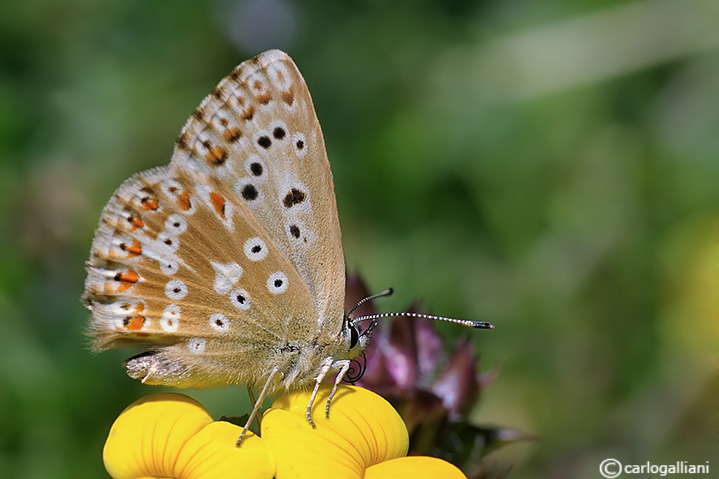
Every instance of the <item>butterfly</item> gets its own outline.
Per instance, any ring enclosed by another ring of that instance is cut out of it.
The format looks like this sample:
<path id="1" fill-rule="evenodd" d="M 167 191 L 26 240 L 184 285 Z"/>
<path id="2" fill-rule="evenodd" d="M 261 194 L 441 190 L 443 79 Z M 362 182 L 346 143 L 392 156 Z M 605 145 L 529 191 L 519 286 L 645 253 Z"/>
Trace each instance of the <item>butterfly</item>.
<path id="1" fill-rule="evenodd" d="M 307 421 L 314 425 L 309 411 L 323 379 L 335 373 L 334 390 L 350 368 L 350 362 L 367 347 L 372 326 L 360 332 L 356 321 L 344 312 L 345 270 L 341 234 L 331 172 L 318 119 L 306 83 L 290 56 L 278 50 L 270 50 L 239 65 L 216 86 L 189 118 L 176 141 L 170 164 L 133 175 L 117 189 L 103 210 L 92 245 L 83 299 L 92 314 L 88 332 L 95 350 L 126 346 L 139 347 L 142 352 L 124 363 L 128 375 L 147 384 L 195 389 L 236 384 L 260 391 L 245 431 L 267 395 L 315 386 L 307 410 Z M 489 323 L 469 322 L 473 327 L 489 327 Z M 325 407 L 328 415 L 334 389 Z"/>

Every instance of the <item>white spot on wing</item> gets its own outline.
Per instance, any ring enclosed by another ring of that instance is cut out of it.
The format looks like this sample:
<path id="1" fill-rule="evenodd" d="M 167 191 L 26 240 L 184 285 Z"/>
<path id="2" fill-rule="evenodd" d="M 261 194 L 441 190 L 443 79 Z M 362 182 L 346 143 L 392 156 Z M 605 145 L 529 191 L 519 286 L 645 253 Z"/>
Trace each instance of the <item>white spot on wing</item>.
<path id="1" fill-rule="evenodd" d="M 294 150 L 297 157 L 301 159 L 307 154 L 308 145 L 304 136 L 302 133 L 295 133 L 292 137 L 292 146 Z"/>
<path id="2" fill-rule="evenodd" d="M 267 66 L 267 75 L 274 87 L 279 90 L 287 90 L 292 86 L 291 81 L 291 77 L 283 62 L 274 62 Z"/>
<path id="3" fill-rule="evenodd" d="M 281 272 L 273 272 L 269 277 L 266 284 L 269 291 L 273 294 L 280 294 L 285 292 L 288 286 L 288 282 L 287 278 L 285 274 Z"/>
<path id="4" fill-rule="evenodd" d="M 193 338 L 188 341 L 188 348 L 190 352 L 196 354 L 200 354 L 204 352 L 206 345 L 206 340 L 202 338 Z"/>
<path id="5" fill-rule="evenodd" d="M 259 261 L 263 259 L 267 256 L 268 252 L 267 247 L 265 243 L 261 238 L 257 237 L 252 237 L 247 240 L 244 244 L 244 252 L 248 259 L 252 261 Z"/>
<path id="6" fill-rule="evenodd" d="M 178 192 L 183 190 L 183 188 L 177 181 L 170 179 L 166 179 L 161 182 L 161 190 L 165 195 L 173 197 L 177 196 Z"/>
<path id="7" fill-rule="evenodd" d="M 165 222 L 165 229 L 170 232 L 176 235 L 179 235 L 183 233 L 187 230 L 187 222 L 185 218 L 175 212 L 174 214 L 170 215 Z"/>
<path id="8" fill-rule="evenodd" d="M 179 264 L 174 258 L 168 257 L 166 258 L 160 258 L 159 262 L 160 264 L 160 268 L 163 273 L 167 275 L 172 275 L 176 273 L 179 268 Z"/>
<path id="9" fill-rule="evenodd" d="M 169 304 L 164 310 L 160 319 L 160 325 L 163 330 L 167 332 L 176 332 L 179 326 L 179 321 L 181 316 L 181 312 L 180 307 L 174 304 Z"/>
<path id="10" fill-rule="evenodd" d="M 160 249 L 163 249 L 172 253 L 176 252 L 179 247 L 179 239 L 174 235 L 166 231 L 161 231 L 157 236 L 157 243 Z"/>
<path id="11" fill-rule="evenodd" d="M 178 300 L 182 299 L 187 295 L 188 291 L 187 286 L 182 281 L 176 280 L 170 280 L 166 285 L 165 289 L 165 293 L 167 297 L 173 300 Z"/>
<path id="12" fill-rule="evenodd" d="M 214 290 L 219 294 L 223 295 L 228 293 L 240 278 L 243 272 L 243 268 L 236 263 L 218 263 L 211 260 L 211 265 L 215 271 Z"/>
<path id="13" fill-rule="evenodd" d="M 250 299 L 249 295 L 245 289 L 237 288 L 230 292 L 230 299 L 233 305 L 234 306 L 242 310 L 248 310 L 250 307 Z"/>
<path id="14" fill-rule="evenodd" d="M 209 325 L 216 331 L 222 333 L 226 333 L 229 329 L 229 322 L 227 318 L 223 314 L 219 313 L 215 313 L 210 316 L 209 321 Z"/>

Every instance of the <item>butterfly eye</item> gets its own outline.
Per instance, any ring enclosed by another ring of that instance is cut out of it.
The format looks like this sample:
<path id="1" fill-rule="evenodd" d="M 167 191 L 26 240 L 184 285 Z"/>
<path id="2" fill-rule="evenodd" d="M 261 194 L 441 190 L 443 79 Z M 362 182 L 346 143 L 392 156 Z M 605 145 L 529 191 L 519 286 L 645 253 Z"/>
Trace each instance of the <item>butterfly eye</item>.
<path id="1" fill-rule="evenodd" d="M 355 326 L 354 325 L 350 325 L 350 350 L 354 348 L 358 343 L 359 339 L 359 334 Z"/>

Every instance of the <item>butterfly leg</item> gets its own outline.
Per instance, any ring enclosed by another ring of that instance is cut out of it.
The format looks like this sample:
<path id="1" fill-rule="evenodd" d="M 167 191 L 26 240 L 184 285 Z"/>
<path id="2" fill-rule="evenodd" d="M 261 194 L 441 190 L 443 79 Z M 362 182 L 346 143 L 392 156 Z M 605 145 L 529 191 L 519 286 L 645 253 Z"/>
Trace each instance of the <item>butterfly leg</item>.
<path id="1" fill-rule="evenodd" d="M 318 374 L 315 380 L 316 381 L 315 386 L 309 400 L 306 411 L 306 418 L 309 424 L 314 428 L 316 425 L 312 419 L 311 414 L 311 409 L 315 399 L 318 393 L 319 388 L 322 382 L 330 370 L 333 366 L 333 357 L 327 357 L 322 363 Z"/>
<path id="2" fill-rule="evenodd" d="M 339 384 L 343 379 L 350 367 L 351 362 L 348 360 L 341 360 L 336 362 L 331 366 L 335 367 L 339 367 L 340 369 L 335 379 L 333 387 L 329 396 L 326 402 L 326 417 L 329 418 L 330 404 L 336 393 Z"/>
<path id="3" fill-rule="evenodd" d="M 250 403 L 254 406 L 254 405 L 257 401 L 256 396 L 255 398 L 254 392 L 250 386 L 247 386 L 247 390 L 249 399 L 250 399 Z M 262 427 L 261 426 L 261 415 L 258 415 L 257 418 L 258 426 Z"/>
<path id="4" fill-rule="evenodd" d="M 244 437 L 257 413 L 261 407 L 264 400 L 268 393 L 269 389 L 274 377 L 279 371 L 279 367 L 274 367 L 270 373 L 266 382 L 260 394 L 255 403 L 252 411 L 238 439 L 237 438 L 236 446 L 239 447 Z"/>

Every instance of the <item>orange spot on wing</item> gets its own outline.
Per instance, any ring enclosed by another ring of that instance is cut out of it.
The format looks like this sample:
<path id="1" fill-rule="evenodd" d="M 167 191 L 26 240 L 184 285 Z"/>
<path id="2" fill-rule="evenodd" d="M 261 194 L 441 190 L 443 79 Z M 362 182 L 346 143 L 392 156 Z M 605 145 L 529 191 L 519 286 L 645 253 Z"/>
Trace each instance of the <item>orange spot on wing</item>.
<path id="1" fill-rule="evenodd" d="M 230 127 L 232 128 L 227 128 L 224 132 L 224 136 L 226 140 L 232 143 L 233 143 L 238 140 L 241 136 L 241 131 L 236 127 Z"/>
<path id="2" fill-rule="evenodd" d="M 146 210 L 150 211 L 150 210 L 154 211 L 158 209 L 159 207 L 159 203 L 156 197 L 150 196 L 146 196 L 141 199 L 141 203 L 143 208 Z"/>
<path id="3" fill-rule="evenodd" d="M 125 272 L 119 272 L 115 275 L 114 280 L 120 282 L 117 292 L 123 292 L 127 290 L 139 281 L 139 276 L 136 271 L 130 268 Z"/>
<path id="4" fill-rule="evenodd" d="M 126 218 L 130 226 L 132 232 L 133 231 L 139 228 L 143 228 L 144 224 L 141 217 L 139 213 L 135 212 L 131 212 L 130 214 L 131 215 Z"/>
<path id="5" fill-rule="evenodd" d="M 139 331 L 143 326 L 146 320 L 145 316 L 139 315 L 129 316 L 123 319 L 123 323 L 124 327 L 129 331 Z"/>
<path id="6" fill-rule="evenodd" d="M 225 217 L 225 199 L 217 193 L 211 192 L 210 197 L 211 201 L 216 212 L 224 219 Z"/>
<path id="7" fill-rule="evenodd" d="M 178 194 L 177 204 L 179 208 L 185 211 L 189 210 L 191 208 L 191 204 L 189 194 L 187 191 L 183 191 L 179 196 Z"/>
<path id="8" fill-rule="evenodd" d="M 252 105 L 248 105 L 247 107 L 243 109 L 241 113 L 241 118 L 246 121 L 247 121 L 251 120 L 254 116 L 254 108 Z"/>
<path id="9" fill-rule="evenodd" d="M 271 99 L 271 95 L 267 92 L 263 92 L 257 96 L 257 99 L 261 104 L 266 105 Z"/>
<path id="10" fill-rule="evenodd" d="M 205 159 L 209 162 L 214 165 L 220 165 L 224 163 L 227 158 L 227 152 L 222 148 L 218 146 L 210 148 L 208 153 L 205 155 Z"/>
<path id="11" fill-rule="evenodd" d="M 290 106 L 292 106 L 292 105 L 294 101 L 294 95 L 291 87 L 287 90 L 283 90 L 281 93 L 282 98 L 284 102 Z"/>
<path id="12" fill-rule="evenodd" d="M 126 247 L 126 251 L 127 251 L 129 255 L 128 257 L 131 258 L 136 257 L 142 254 L 142 249 L 141 245 L 139 241 L 135 239 L 132 245 L 128 247 Z"/>

